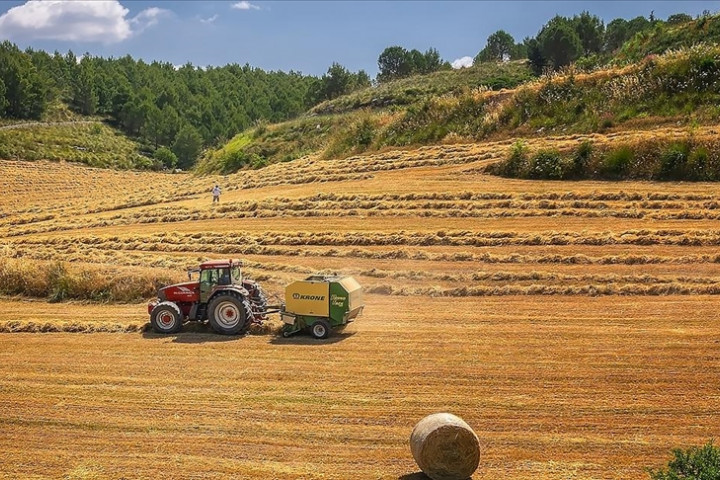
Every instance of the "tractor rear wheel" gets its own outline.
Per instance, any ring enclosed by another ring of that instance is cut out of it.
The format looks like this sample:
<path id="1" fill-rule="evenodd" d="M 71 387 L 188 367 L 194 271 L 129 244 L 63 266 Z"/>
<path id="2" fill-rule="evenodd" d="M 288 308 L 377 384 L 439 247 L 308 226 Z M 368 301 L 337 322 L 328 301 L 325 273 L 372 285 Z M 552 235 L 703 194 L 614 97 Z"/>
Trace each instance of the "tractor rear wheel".
<path id="1" fill-rule="evenodd" d="M 311 325 L 310 331 L 311 335 L 316 339 L 326 339 L 330 334 L 331 328 L 328 322 L 324 320 L 319 320 Z"/>
<path id="2" fill-rule="evenodd" d="M 237 296 L 232 294 L 222 294 L 212 299 L 208 307 L 208 315 L 209 321 L 213 329 L 218 333 L 226 335 L 232 335 L 240 333 L 246 326 L 249 314 L 246 310 L 245 301 Z"/>
<path id="3" fill-rule="evenodd" d="M 150 321 L 153 332 L 164 334 L 171 334 L 176 333 L 182 328 L 182 314 L 179 307 L 174 303 L 165 301 L 159 303 L 152 309 Z"/>

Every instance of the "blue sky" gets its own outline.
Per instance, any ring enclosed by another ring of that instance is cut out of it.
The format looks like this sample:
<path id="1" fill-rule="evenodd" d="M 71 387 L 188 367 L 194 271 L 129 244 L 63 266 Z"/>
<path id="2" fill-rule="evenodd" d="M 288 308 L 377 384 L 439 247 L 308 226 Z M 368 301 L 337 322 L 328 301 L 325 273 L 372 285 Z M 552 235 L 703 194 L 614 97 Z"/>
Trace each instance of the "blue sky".
<path id="1" fill-rule="evenodd" d="M 245 63 L 268 70 L 293 70 L 316 75 L 324 73 L 332 62 L 339 62 L 353 71 L 364 69 L 373 77 L 377 72 L 377 57 L 386 46 L 398 45 L 423 51 L 431 47 L 437 48 L 443 59 L 451 61 L 466 56 L 474 56 L 484 45 L 488 36 L 498 29 L 505 29 L 519 41 L 526 36 L 534 36 L 540 27 L 555 14 L 572 15 L 587 10 L 608 22 L 616 17 L 631 18 L 640 15 L 649 16 L 650 12 L 663 19 L 673 13 L 685 12 L 694 16 L 708 10 L 714 13 L 720 11 L 720 1 L 483 1 L 397 1 L 393 2 L 373 1 L 308 2 L 296 1 L 129 1 L 125 0 L 52 2 L 36 1 L 0 1 L 0 39 L 7 39 L 21 46 L 64 52 L 70 49 L 78 55 L 87 52 L 95 55 L 120 57 L 127 54 L 147 61 L 158 60 L 180 65 L 189 61 L 198 66 Z"/>

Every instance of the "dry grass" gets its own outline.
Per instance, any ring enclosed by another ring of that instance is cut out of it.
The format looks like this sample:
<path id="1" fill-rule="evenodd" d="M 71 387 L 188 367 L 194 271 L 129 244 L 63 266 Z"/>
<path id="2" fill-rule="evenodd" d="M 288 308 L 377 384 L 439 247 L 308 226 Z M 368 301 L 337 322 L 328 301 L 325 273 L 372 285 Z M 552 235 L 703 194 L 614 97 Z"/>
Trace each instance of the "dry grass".
<path id="1" fill-rule="evenodd" d="M 243 256 L 246 272 L 276 296 L 291 281 L 317 271 L 353 274 L 368 290 L 366 314 L 334 339 L 320 343 L 303 336 L 285 340 L 277 337 L 278 321 L 241 338 L 215 336 L 200 324 L 168 337 L 148 333 L 145 303 L 48 302 L 25 298 L 0 298 L 0 466 L 0 478 L 223 478 L 394 479 L 417 472 L 406 442 L 414 424 L 426 414 L 446 410 L 462 416 L 477 431 L 482 445 L 481 467 L 474 479 L 647 479 L 644 468 L 664 464 L 671 447 L 701 444 L 716 433 L 719 328 L 714 320 L 720 285 L 720 185 L 711 183 L 551 182 L 502 179 L 483 174 L 485 166 L 506 156 L 510 142 L 457 144 L 379 153 L 340 161 L 313 158 L 223 177 L 101 171 L 63 164 L 0 162 L 0 262 L 16 272 L 10 285 L 28 276 L 39 282 L 44 267 L 63 262 L 69 273 L 111 283 L 114 278 L 182 277 L 185 268 L 211 258 Z M 650 137 L 683 138 L 687 129 L 664 127 L 591 136 L 597 145 Z M 590 136 L 566 136 L 529 140 L 531 147 L 570 148 Z M 207 191 L 215 181 L 224 187 L 220 205 L 212 205 Z M 715 126 L 696 130 L 698 136 L 716 136 Z"/>
<path id="2" fill-rule="evenodd" d="M 695 444 L 715 434 L 713 420 L 720 412 L 714 399 L 718 369 L 714 299 L 709 297 L 615 298 L 556 297 L 550 306 L 545 298 L 428 299 L 420 309 L 416 298 L 368 296 L 368 314 L 333 341 L 320 344 L 309 339 L 279 340 L 272 336 L 222 337 L 189 332 L 167 337 L 150 334 L 0 334 L 0 401 L 5 435 L 0 438 L 0 457 L 5 477 L 62 477 L 90 461 L 108 477 L 228 478 L 329 479 L 397 478 L 417 471 L 406 443 L 418 419 L 437 411 L 452 411 L 466 420 L 481 438 L 481 466 L 474 479 L 645 478 L 644 466 L 664 464 L 670 446 Z M 110 322 L 140 322 L 142 306 L 106 306 L 101 309 Z M 68 310 L 55 303 L 32 315 L 51 322 Z M 3 311 L 29 317 L 33 310 L 15 302 L 1 302 Z M 96 321 L 93 306 L 74 308 L 76 321 Z"/>

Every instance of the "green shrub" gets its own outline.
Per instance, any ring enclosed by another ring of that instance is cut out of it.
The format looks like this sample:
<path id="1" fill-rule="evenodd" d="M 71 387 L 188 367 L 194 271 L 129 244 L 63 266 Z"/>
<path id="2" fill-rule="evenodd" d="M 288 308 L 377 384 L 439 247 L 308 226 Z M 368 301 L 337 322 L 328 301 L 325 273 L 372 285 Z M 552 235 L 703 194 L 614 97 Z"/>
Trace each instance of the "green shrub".
<path id="1" fill-rule="evenodd" d="M 155 152 L 153 156 L 154 159 L 161 163 L 163 167 L 170 169 L 176 168 L 178 161 L 177 157 L 169 148 L 165 147 L 159 147 Z"/>
<path id="2" fill-rule="evenodd" d="M 568 177 L 577 178 L 585 176 L 588 174 L 588 168 L 593 151 L 593 147 L 591 141 L 585 141 L 580 144 L 572 156 L 572 162 L 568 170 L 567 175 Z"/>
<path id="3" fill-rule="evenodd" d="M 221 173 L 228 173 L 235 172 L 246 167 L 259 168 L 266 165 L 267 161 L 257 154 L 248 152 L 241 150 L 233 151 L 227 154 L 221 167 Z"/>
<path id="4" fill-rule="evenodd" d="M 258 122 L 258 123 L 255 129 L 252 134 L 253 138 L 259 138 L 263 136 L 267 131 L 267 124 L 264 122 Z"/>
<path id="5" fill-rule="evenodd" d="M 532 158 L 528 172 L 528 177 L 535 179 L 547 179 L 558 180 L 564 178 L 567 169 L 564 161 L 560 153 L 556 150 L 543 150 L 535 154 Z"/>
<path id="6" fill-rule="evenodd" d="M 519 140 L 513 144 L 510 155 L 507 159 L 500 163 L 498 173 L 503 176 L 510 177 L 519 177 L 521 173 L 525 170 L 528 162 L 528 149 L 526 145 L 523 141 Z"/>
<path id="7" fill-rule="evenodd" d="M 601 168 L 601 173 L 614 177 L 619 177 L 628 172 L 630 166 L 634 158 L 634 153 L 631 147 L 627 146 L 623 146 L 610 152 L 604 158 Z"/>
<path id="8" fill-rule="evenodd" d="M 366 117 L 358 126 L 355 133 L 355 139 L 358 145 L 366 148 L 369 147 L 373 140 L 375 132 L 374 124 Z"/>
<path id="9" fill-rule="evenodd" d="M 720 449 L 714 446 L 712 440 L 702 447 L 692 447 L 686 450 L 674 449 L 673 452 L 674 457 L 668 464 L 667 469 L 653 470 L 648 471 L 652 480 L 720 480 Z"/>
<path id="10" fill-rule="evenodd" d="M 690 151 L 690 145 L 685 142 L 675 142 L 667 147 L 662 153 L 660 157 L 660 166 L 658 174 L 658 178 L 662 180 L 680 180 L 685 178 L 685 170 Z"/>
<path id="11" fill-rule="evenodd" d="M 710 152 L 705 146 L 699 146 L 690 153 L 687 160 L 686 172 L 689 180 L 712 180 L 714 177 L 709 170 L 710 160 Z"/>

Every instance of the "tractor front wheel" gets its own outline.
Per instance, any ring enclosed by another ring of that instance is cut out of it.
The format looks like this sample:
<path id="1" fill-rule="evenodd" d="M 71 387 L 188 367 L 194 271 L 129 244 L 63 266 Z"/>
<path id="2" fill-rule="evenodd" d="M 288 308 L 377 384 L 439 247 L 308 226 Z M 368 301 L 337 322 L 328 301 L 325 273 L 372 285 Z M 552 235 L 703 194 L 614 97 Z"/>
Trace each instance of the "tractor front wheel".
<path id="1" fill-rule="evenodd" d="M 174 303 L 165 301 L 158 304 L 152 309 L 150 323 L 154 332 L 164 334 L 171 334 L 176 333 L 181 329 L 182 323 L 182 314 L 179 307 Z"/>
<path id="2" fill-rule="evenodd" d="M 323 320 L 319 320 L 311 325 L 310 331 L 311 335 L 316 339 L 326 339 L 330 334 L 331 327 L 327 321 Z"/>
<path id="3" fill-rule="evenodd" d="M 213 329 L 218 333 L 226 335 L 232 335 L 240 333 L 246 326 L 249 312 L 246 311 L 245 302 L 237 296 L 232 294 L 222 294 L 212 300 L 208 307 L 208 313 L 209 321 Z"/>

